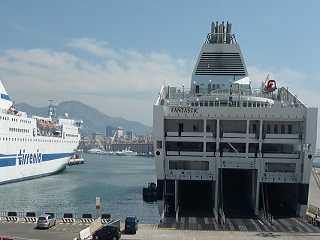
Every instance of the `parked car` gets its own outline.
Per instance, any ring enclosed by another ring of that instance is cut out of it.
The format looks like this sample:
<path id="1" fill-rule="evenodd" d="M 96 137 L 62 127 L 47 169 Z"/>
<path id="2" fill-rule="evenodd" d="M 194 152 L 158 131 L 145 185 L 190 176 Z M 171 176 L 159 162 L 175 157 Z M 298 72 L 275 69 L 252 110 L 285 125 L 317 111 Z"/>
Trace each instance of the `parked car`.
<path id="1" fill-rule="evenodd" d="M 125 223 L 125 233 L 128 234 L 136 234 L 136 232 L 138 229 L 138 223 L 139 221 L 136 216 L 128 216 L 127 218 L 126 216 Z"/>
<path id="2" fill-rule="evenodd" d="M 95 240 L 119 240 L 121 237 L 121 233 L 119 228 L 115 226 L 111 225 L 106 225 L 99 229 L 92 235 L 92 239 Z"/>
<path id="3" fill-rule="evenodd" d="M 45 214 L 46 215 L 42 215 L 38 217 L 37 223 L 36 227 L 40 229 L 41 228 L 45 228 L 49 229 L 51 227 L 56 225 L 56 220 L 54 216 L 53 215 Z"/>

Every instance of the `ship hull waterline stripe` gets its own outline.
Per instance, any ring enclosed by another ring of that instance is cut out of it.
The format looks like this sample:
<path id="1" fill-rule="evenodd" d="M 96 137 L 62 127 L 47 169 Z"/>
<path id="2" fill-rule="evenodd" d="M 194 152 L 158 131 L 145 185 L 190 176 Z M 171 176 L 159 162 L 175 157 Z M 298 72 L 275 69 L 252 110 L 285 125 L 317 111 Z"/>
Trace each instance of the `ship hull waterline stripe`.
<path id="1" fill-rule="evenodd" d="M 56 160 L 67 157 L 70 157 L 74 154 L 72 153 L 55 153 L 53 154 L 42 154 L 42 161 L 40 162 L 53 161 L 51 160 Z M 11 157 L 1 158 L 0 159 L 0 167 L 3 167 L 16 166 L 16 155 L 12 156 L 13 155 L 7 155 Z M 18 166 L 29 165 L 27 164 L 23 164 L 22 165 L 18 165 Z"/>

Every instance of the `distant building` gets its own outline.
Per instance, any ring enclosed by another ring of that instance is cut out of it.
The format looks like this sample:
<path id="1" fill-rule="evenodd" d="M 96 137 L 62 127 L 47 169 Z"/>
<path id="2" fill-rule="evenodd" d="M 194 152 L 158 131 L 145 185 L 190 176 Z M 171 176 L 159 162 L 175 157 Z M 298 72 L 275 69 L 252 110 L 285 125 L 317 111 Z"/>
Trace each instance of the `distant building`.
<path id="1" fill-rule="evenodd" d="M 126 140 L 131 141 L 133 140 L 133 131 L 126 131 L 126 135 L 125 136 Z"/>
<path id="2" fill-rule="evenodd" d="M 119 140 L 120 139 L 124 137 L 124 128 L 120 127 L 119 126 L 116 130 L 116 134 Z"/>
<path id="3" fill-rule="evenodd" d="M 124 132 L 125 132 L 124 129 L 125 128 L 119 127 L 115 130 L 114 136 L 113 134 L 112 141 L 113 143 L 122 142 L 124 139 L 124 135 L 125 137 Z"/>
<path id="4" fill-rule="evenodd" d="M 113 137 L 115 130 L 115 128 L 111 126 L 107 126 L 106 128 L 105 135 L 107 137 Z"/>

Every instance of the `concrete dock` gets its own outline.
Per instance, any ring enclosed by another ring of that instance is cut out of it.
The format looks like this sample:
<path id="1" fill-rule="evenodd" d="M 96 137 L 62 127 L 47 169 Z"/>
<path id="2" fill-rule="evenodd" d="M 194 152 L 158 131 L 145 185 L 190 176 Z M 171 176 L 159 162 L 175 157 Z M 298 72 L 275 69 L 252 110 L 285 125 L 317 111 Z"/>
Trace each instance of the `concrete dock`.
<path id="1" fill-rule="evenodd" d="M 122 234 L 121 239 L 126 240 L 134 239 L 135 240 L 162 240 L 166 239 L 197 240 L 207 240 L 222 239 L 226 240 L 233 239 L 241 239 L 245 240 L 250 239 L 264 239 L 269 238 L 303 240 L 308 239 L 313 240 L 320 239 L 320 233 L 296 232 L 259 232 L 237 231 L 217 231 L 195 230 L 178 230 L 174 228 L 158 228 L 158 225 L 146 224 L 140 224 L 139 229 L 136 235 L 128 235 Z M 54 227 L 48 230 L 41 230 L 35 229 L 35 224 L 21 223 L 2 223 L 0 226 L 0 235 L 6 235 L 18 240 L 71 240 L 77 236 L 80 230 L 86 227 L 78 224 L 72 224 L 68 225 L 64 224 L 58 224 Z"/>
<path id="2" fill-rule="evenodd" d="M 273 238 L 289 240 L 320 239 L 320 227 L 315 226 L 308 223 L 303 218 L 290 218 L 274 219 L 273 224 L 268 226 L 258 219 L 248 218 L 250 219 L 238 219 L 236 218 L 228 219 L 225 226 L 218 225 L 212 217 L 204 217 L 200 218 L 192 217 L 179 217 L 178 225 L 175 221 L 175 218 L 167 218 L 160 224 L 139 224 L 139 229 L 136 235 L 122 235 L 121 239 L 148 240 L 178 239 L 185 240 L 207 240 L 224 239 L 222 240 L 237 239 L 244 240 Z M 39 230 L 35 228 L 35 223 L 29 223 L 19 222 L 17 223 L 0 220 L 0 236 L 9 236 L 19 240 L 71 240 L 78 236 L 79 232 L 90 224 L 77 222 L 71 223 L 63 223 L 59 220 L 55 226 L 48 230 Z M 320 192 L 315 183 L 313 178 L 311 178 L 310 185 L 309 203 L 320 207 Z M 125 227 L 122 224 L 122 229 Z"/>

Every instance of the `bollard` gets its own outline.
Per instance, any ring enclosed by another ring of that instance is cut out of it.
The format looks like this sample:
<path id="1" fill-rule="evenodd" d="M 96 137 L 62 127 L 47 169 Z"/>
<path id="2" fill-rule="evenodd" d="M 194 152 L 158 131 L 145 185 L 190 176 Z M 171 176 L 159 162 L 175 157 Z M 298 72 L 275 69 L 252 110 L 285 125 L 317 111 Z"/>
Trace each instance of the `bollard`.
<path id="1" fill-rule="evenodd" d="M 17 212 L 8 212 L 6 217 L 6 221 L 11 222 L 17 222 L 19 219 L 17 215 Z"/>
<path id="2" fill-rule="evenodd" d="M 65 223 L 74 223 L 74 221 L 75 221 L 72 213 L 64 213 L 63 215 L 62 222 Z"/>
<path id="3" fill-rule="evenodd" d="M 91 223 L 95 220 L 92 218 L 92 214 L 83 214 L 81 219 L 80 220 L 81 223 Z"/>
<path id="4" fill-rule="evenodd" d="M 101 223 L 103 224 L 108 223 L 111 219 L 111 214 L 107 213 L 103 213 L 102 215 L 101 213 Z"/>
<path id="5" fill-rule="evenodd" d="M 34 212 L 26 212 L 25 218 L 25 222 L 32 223 L 33 223 L 37 222 L 36 213 Z"/>

